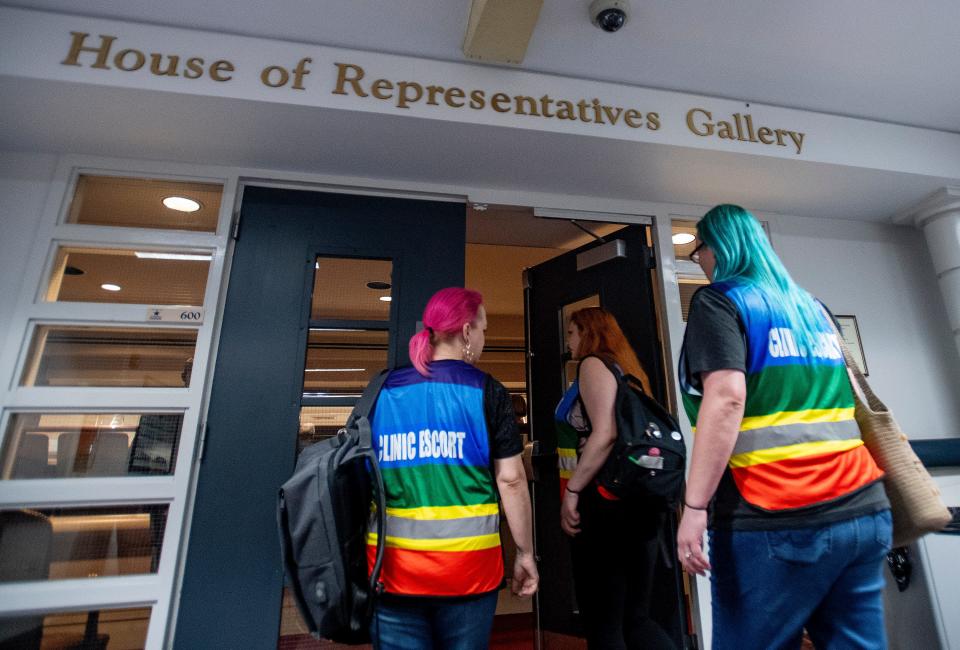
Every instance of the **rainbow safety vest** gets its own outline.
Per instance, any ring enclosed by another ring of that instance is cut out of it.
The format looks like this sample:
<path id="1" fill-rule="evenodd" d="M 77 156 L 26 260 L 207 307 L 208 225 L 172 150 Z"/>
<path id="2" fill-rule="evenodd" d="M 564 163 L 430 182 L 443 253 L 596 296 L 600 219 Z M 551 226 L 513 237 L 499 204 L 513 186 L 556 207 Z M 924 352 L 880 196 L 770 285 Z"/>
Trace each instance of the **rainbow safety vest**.
<path id="1" fill-rule="evenodd" d="M 449 360 L 430 363 L 431 377 L 423 377 L 413 367 L 391 371 L 378 398 L 372 421 L 373 443 L 384 479 L 386 500 L 386 538 L 381 580 L 387 593 L 422 596 L 458 596 L 486 593 L 500 588 L 504 575 L 499 533 L 499 505 L 491 467 L 491 452 L 484 408 L 485 373 L 464 362 Z M 373 525 L 367 539 L 368 566 L 372 568 L 378 539 Z"/>
<path id="2" fill-rule="evenodd" d="M 577 454 L 579 439 L 579 432 L 587 429 L 587 424 L 579 394 L 579 381 L 577 378 L 564 394 L 555 411 L 555 426 L 557 437 L 558 467 L 559 471 L 561 496 L 564 492 L 567 483 L 576 468 L 578 458 Z"/>
<path id="3" fill-rule="evenodd" d="M 709 286 L 730 299 L 738 311 L 746 332 L 746 398 L 744 418 L 727 468 L 741 496 L 749 504 L 770 511 L 781 511 L 815 505 L 847 495 L 879 479 L 883 475 L 864 445 L 854 415 L 854 400 L 842 354 L 835 332 L 824 314 L 820 314 L 820 327 L 812 350 L 800 349 L 788 323 L 770 297 L 762 290 L 752 285 L 722 281 Z M 702 395 L 684 379 L 682 392 L 685 409 L 692 424 L 696 424 Z"/>

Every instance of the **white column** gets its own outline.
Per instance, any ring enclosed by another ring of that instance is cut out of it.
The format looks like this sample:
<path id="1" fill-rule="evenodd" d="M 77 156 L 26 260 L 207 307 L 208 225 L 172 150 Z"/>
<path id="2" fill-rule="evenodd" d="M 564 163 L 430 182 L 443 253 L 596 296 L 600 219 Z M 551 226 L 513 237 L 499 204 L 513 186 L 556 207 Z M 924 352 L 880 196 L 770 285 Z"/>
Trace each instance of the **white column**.
<path id="1" fill-rule="evenodd" d="M 923 230 L 931 256 L 946 309 L 950 326 L 959 352 L 960 352 L 960 187 L 944 187 L 907 213 L 917 227 Z"/>

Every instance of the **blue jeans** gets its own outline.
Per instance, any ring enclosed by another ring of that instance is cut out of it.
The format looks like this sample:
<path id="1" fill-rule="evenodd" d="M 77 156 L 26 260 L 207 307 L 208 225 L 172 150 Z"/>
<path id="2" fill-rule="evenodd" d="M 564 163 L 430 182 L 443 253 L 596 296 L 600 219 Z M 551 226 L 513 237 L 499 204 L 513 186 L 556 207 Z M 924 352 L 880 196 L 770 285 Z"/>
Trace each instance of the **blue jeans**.
<path id="1" fill-rule="evenodd" d="M 381 603 L 376 606 L 371 624 L 371 635 L 375 650 L 478 650 L 487 648 L 497 603 L 497 591 L 474 599 L 444 603 L 439 600 L 421 604 L 414 600 L 409 603 Z"/>
<path id="2" fill-rule="evenodd" d="M 882 599 L 882 561 L 892 544 L 892 525 L 889 509 L 876 513 L 816 527 L 765 531 L 710 530 L 710 545 L 714 650 L 799 649 L 804 627 L 818 650 L 886 649 Z"/>

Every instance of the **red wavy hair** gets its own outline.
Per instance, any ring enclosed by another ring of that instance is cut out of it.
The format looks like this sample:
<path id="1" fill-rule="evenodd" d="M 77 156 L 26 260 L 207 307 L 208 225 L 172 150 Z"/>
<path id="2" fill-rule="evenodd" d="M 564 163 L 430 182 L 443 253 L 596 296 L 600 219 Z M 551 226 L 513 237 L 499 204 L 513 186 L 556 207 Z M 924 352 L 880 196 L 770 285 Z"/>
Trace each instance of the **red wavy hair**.
<path id="1" fill-rule="evenodd" d="M 648 395 L 652 395 L 649 379 L 632 348 L 615 318 L 610 312 L 598 307 L 588 307 L 575 311 L 569 321 L 578 327 L 580 334 L 580 343 L 574 354 L 578 358 L 594 355 L 615 363 L 627 374 L 633 375 L 639 379 Z"/>

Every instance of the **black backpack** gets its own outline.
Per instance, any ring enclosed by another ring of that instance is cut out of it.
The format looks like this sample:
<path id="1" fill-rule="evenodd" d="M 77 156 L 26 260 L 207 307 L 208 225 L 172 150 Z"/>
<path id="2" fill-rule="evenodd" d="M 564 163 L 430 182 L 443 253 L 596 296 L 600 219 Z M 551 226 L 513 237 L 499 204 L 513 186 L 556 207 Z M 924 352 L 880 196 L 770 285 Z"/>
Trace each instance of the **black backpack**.
<path id="1" fill-rule="evenodd" d="M 280 488 L 278 502 L 278 521 L 283 563 L 287 579 L 301 616 L 315 638 L 327 638 L 340 643 L 356 644 L 369 642 L 369 626 L 375 597 L 380 591 L 379 577 L 384 551 L 385 506 L 383 482 L 373 447 L 369 415 L 388 373 L 384 371 L 369 383 L 343 428 L 333 437 L 309 446 L 300 453 L 293 475 Z M 372 498 L 376 500 L 378 540 L 375 565 L 368 579 L 366 539 Z"/>
<path id="2" fill-rule="evenodd" d="M 615 417 L 618 434 L 609 456 L 597 474 L 597 481 L 608 491 L 621 499 L 641 501 L 650 506 L 664 510 L 676 508 L 682 500 L 685 483 L 686 448 L 678 423 L 669 412 L 645 392 L 639 378 L 624 373 L 614 364 L 598 356 L 616 377 L 618 385 L 615 406 Z"/>

